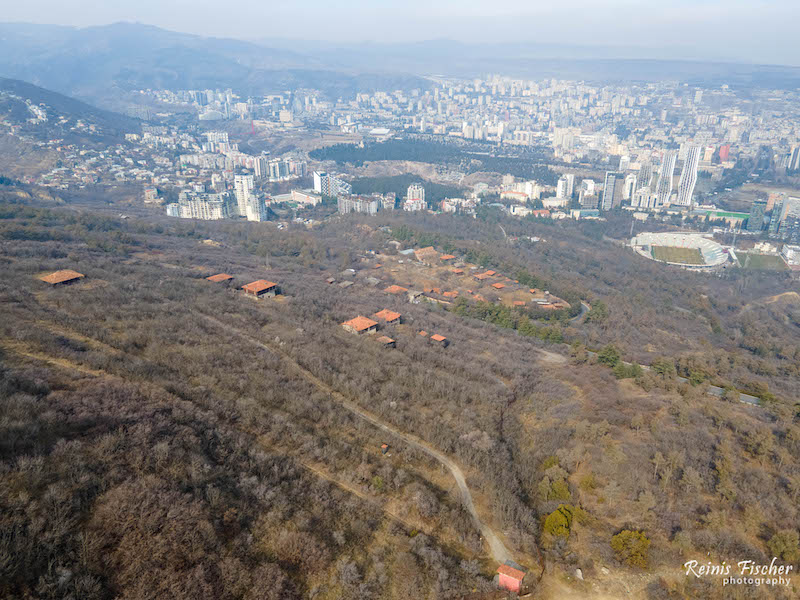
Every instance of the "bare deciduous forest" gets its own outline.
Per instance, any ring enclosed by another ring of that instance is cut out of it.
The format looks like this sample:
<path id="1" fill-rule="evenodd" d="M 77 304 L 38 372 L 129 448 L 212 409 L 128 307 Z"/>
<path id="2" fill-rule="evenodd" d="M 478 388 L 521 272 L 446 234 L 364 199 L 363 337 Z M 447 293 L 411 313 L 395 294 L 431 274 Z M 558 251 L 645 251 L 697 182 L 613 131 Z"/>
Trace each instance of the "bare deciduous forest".
<path id="1" fill-rule="evenodd" d="M 400 431 L 409 432 L 462 465 L 478 511 L 533 576 L 544 596 L 566 583 L 576 595 L 592 593 L 594 583 L 613 597 L 631 584 L 645 598 L 792 598 L 793 590 L 729 589 L 683 576 L 679 566 L 689 558 L 728 557 L 800 563 L 797 526 L 800 479 L 798 284 L 783 274 L 728 273 L 712 277 L 662 267 L 597 238 L 590 226 L 522 221 L 502 224 L 457 217 L 336 218 L 311 231 L 298 226 L 278 231 L 273 224 L 186 222 L 143 214 L 126 219 L 85 205 L 37 206 L 8 202 L 0 205 L 0 377 L 0 596 L 10 598 L 354 598 L 456 598 L 493 589 L 494 564 L 448 472 L 431 457 L 349 412 L 332 391 Z M 583 319 L 572 314 L 473 313 L 464 308 L 411 303 L 381 290 L 406 283 L 374 268 L 376 253 L 395 254 L 394 240 L 406 248 L 433 245 L 480 265 L 546 285 L 555 293 L 593 306 Z M 386 308 L 403 314 L 403 324 L 382 327 L 398 344 L 386 349 L 372 337 L 351 335 L 339 323 Z M 234 289 L 259 278 L 279 283 L 282 295 L 257 302 Z M 755 393 L 763 405 L 749 406 L 705 394 L 708 383 Z M 87 277 L 73 285 L 50 287 L 36 277 L 59 269 L 75 269 Z M 620 358 L 654 366 L 649 372 L 612 368 Z M 442 333 L 451 343 L 445 348 L 418 335 L 419 330 Z M 204 278 L 223 271 L 235 277 L 231 287 Z M 348 288 L 326 283 L 328 277 L 355 282 Z"/>

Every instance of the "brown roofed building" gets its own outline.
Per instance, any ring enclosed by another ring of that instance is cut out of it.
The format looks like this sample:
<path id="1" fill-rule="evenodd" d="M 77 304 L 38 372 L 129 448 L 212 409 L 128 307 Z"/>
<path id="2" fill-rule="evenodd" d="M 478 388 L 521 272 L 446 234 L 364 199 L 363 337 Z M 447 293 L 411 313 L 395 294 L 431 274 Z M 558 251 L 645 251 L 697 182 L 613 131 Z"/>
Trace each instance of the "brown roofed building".
<path id="1" fill-rule="evenodd" d="M 520 592 L 525 574 L 526 573 L 509 565 L 505 564 L 497 568 L 498 576 L 498 587 L 517 593 Z"/>
<path id="2" fill-rule="evenodd" d="M 428 333 L 424 330 L 422 330 L 417 334 L 419 335 L 427 338 Z"/>
<path id="3" fill-rule="evenodd" d="M 278 292 L 278 287 L 276 283 L 271 282 L 264 280 L 258 280 L 242 286 L 244 292 L 257 298 L 265 297 L 274 297 Z"/>
<path id="4" fill-rule="evenodd" d="M 444 254 L 439 257 L 441 261 L 448 261 L 452 260 L 456 258 L 454 255 L 448 254 Z"/>
<path id="5" fill-rule="evenodd" d="M 38 277 L 39 279 L 53 286 L 58 285 L 66 285 L 78 281 L 86 276 L 73 270 L 60 270 L 45 276 Z"/>
<path id="6" fill-rule="evenodd" d="M 225 273 L 218 273 L 220 274 L 213 275 L 206 278 L 209 281 L 216 283 L 230 282 L 234 277 L 230 275 Z"/>
<path id="7" fill-rule="evenodd" d="M 388 324 L 396 324 L 400 323 L 401 318 L 401 314 L 387 309 L 383 309 L 372 316 L 379 321 L 383 321 Z"/>
<path id="8" fill-rule="evenodd" d="M 492 284 L 492 287 L 499 290 L 504 288 L 505 286 L 505 284 L 501 283 L 496 283 Z"/>
<path id="9" fill-rule="evenodd" d="M 464 270 L 460 268 L 453 268 L 451 272 L 455 274 L 460 275 L 464 273 Z"/>
<path id="10" fill-rule="evenodd" d="M 421 262 L 424 264 L 433 264 L 435 260 L 439 259 L 439 253 L 431 246 L 423 248 L 414 251 L 415 256 L 419 262 Z"/>
<path id="11" fill-rule="evenodd" d="M 390 338 L 387 336 L 381 336 L 377 338 L 377 341 L 381 343 L 384 347 L 388 347 L 392 348 L 396 347 L 396 343 L 394 339 Z"/>
<path id="12" fill-rule="evenodd" d="M 444 347 L 446 347 L 449 343 L 446 337 L 443 336 L 438 334 L 434 334 L 430 336 L 431 340 L 442 345 Z"/>
<path id="13" fill-rule="evenodd" d="M 448 298 L 455 298 L 459 295 L 459 291 L 448 291 L 446 292 L 442 295 Z"/>
<path id="14" fill-rule="evenodd" d="M 355 334 L 360 334 L 367 333 L 372 334 L 376 332 L 377 330 L 378 323 L 368 318 L 360 315 L 352 319 L 341 324 L 344 329 Z"/>
<path id="15" fill-rule="evenodd" d="M 408 289 L 397 285 L 391 285 L 384 289 L 385 292 L 393 294 L 402 294 L 408 292 Z"/>

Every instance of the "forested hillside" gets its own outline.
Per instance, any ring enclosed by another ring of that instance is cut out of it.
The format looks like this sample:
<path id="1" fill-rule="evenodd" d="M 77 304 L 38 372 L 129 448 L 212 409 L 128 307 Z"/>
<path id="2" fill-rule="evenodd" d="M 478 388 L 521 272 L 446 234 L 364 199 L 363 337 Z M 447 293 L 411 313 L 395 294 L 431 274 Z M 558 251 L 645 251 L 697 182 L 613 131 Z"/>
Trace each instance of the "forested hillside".
<path id="1" fill-rule="evenodd" d="M 337 218 L 313 230 L 262 223 L 180 221 L 141 212 L 132 218 L 74 199 L 59 207 L 7 200 L 0 207 L 0 403 L 0 597 L 25 598 L 455 598 L 492 590 L 496 566 L 447 469 L 391 431 L 409 432 L 462 467 L 479 517 L 496 531 L 543 598 L 585 597 L 688 598 L 793 598 L 798 589 L 724 588 L 712 580 L 686 578 L 681 566 L 688 558 L 799 562 L 800 434 L 796 402 L 798 355 L 793 296 L 769 299 L 798 285 L 784 275 L 707 277 L 661 267 L 595 238 L 578 223 L 559 228 L 534 222 L 498 225 L 475 219 L 397 216 Z M 471 262 L 592 304 L 586 316 L 563 312 L 544 320 L 512 310 L 507 323 L 448 305 L 413 304 L 382 289 L 409 283 L 377 263 L 397 252 L 400 248 L 435 245 Z M 386 308 L 403 314 L 403 324 L 390 329 L 396 349 L 344 331 L 339 323 Z M 768 385 L 761 407 L 730 402 L 704 394 L 704 382 L 722 379 L 737 387 Z M 279 283 L 282 295 L 257 302 L 234 289 L 259 278 Z M 610 345 L 622 357 L 664 367 L 633 375 L 612 370 Z M 50 287 L 36 277 L 60 269 L 75 269 L 87 276 L 73 285 Z M 521 318 L 560 335 L 529 335 L 517 326 Z M 421 330 L 446 335 L 450 346 L 435 345 L 417 334 Z M 229 288 L 204 279 L 221 271 L 235 276 Z M 325 282 L 328 277 L 355 282 L 347 288 Z"/>

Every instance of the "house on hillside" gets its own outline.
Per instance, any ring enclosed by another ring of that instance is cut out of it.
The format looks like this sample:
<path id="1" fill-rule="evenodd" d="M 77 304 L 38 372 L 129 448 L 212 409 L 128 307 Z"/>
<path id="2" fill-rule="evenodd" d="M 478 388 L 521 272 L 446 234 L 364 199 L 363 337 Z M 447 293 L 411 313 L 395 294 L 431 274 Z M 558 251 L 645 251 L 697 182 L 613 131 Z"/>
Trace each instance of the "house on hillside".
<path id="1" fill-rule="evenodd" d="M 402 294 L 408 292 L 408 289 L 397 285 L 391 285 L 384 289 L 385 292 L 392 294 Z"/>
<path id="2" fill-rule="evenodd" d="M 229 283 L 233 280 L 233 276 L 225 273 L 218 273 L 220 274 L 213 275 L 206 278 L 208 281 L 216 283 Z"/>
<path id="3" fill-rule="evenodd" d="M 430 339 L 434 342 L 442 346 L 442 347 L 446 347 L 450 344 L 446 337 L 443 336 L 439 334 L 434 334 L 430 336 Z"/>
<path id="4" fill-rule="evenodd" d="M 368 318 L 359 315 L 353 319 L 342 323 L 341 326 L 348 332 L 356 334 L 374 334 L 377 330 L 378 323 Z"/>
<path id="5" fill-rule="evenodd" d="M 63 285 L 68 285 L 77 281 L 78 281 L 86 276 L 73 270 L 60 270 L 50 274 L 38 278 L 52 286 Z"/>
<path id="6" fill-rule="evenodd" d="M 387 309 L 384 309 L 372 315 L 376 320 L 385 322 L 387 324 L 399 324 L 401 321 L 401 314 Z"/>
<path id="7" fill-rule="evenodd" d="M 377 341 L 387 348 L 396 348 L 396 341 L 388 336 L 381 336 L 377 338 Z"/>
<path id="8" fill-rule="evenodd" d="M 416 250 L 415 249 L 414 254 L 417 260 L 422 263 L 428 265 L 432 265 L 436 263 L 440 256 L 438 252 L 431 246 L 420 249 Z"/>
<path id="9" fill-rule="evenodd" d="M 448 254 L 444 254 L 439 257 L 440 261 L 444 262 L 448 262 L 454 260 L 456 257 L 454 255 Z"/>
<path id="10" fill-rule="evenodd" d="M 497 290 L 502 290 L 507 285 L 504 283 L 494 283 L 493 282 L 492 287 Z"/>
<path id="11" fill-rule="evenodd" d="M 250 295 L 256 298 L 273 297 L 279 293 L 277 284 L 275 283 L 264 280 L 258 280 L 242 286 L 242 290 L 248 295 Z"/>
<path id="12" fill-rule="evenodd" d="M 522 588 L 525 572 L 507 563 L 507 564 L 502 565 L 497 569 L 498 577 L 498 586 L 503 589 L 516 593 L 520 592 Z"/>

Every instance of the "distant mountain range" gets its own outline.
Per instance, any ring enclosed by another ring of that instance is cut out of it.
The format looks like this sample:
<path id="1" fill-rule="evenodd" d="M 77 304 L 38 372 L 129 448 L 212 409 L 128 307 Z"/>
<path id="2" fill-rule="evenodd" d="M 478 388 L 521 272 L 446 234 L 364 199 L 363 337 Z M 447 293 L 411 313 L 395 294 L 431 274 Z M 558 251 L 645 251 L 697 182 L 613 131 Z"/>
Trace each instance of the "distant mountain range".
<path id="1" fill-rule="evenodd" d="M 266 39 L 258 42 L 274 48 L 302 47 L 305 55 L 325 62 L 329 67 L 356 70 L 400 71 L 419 74 L 469 78 L 495 74 L 534 79 L 548 78 L 582 80 L 593 82 L 652 82 L 670 80 L 707 85 L 727 85 L 739 87 L 800 88 L 800 67 L 746 64 L 722 60 L 714 61 L 692 60 L 690 51 L 624 46 L 594 46 L 574 44 L 510 43 L 467 43 L 450 40 L 434 40 L 419 42 L 386 44 L 363 42 L 349 44 L 279 39 Z"/>
<path id="2" fill-rule="evenodd" d="M 330 97 L 352 97 L 356 92 L 380 89 L 423 88 L 431 85 L 426 76 L 476 77 L 492 73 L 529 78 L 552 78 L 618 82 L 676 80 L 699 84 L 788 88 L 800 87 L 800 68 L 645 58 L 646 49 L 637 58 L 637 49 L 525 43 L 505 44 L 470 44 L 446 40 L 401 44 L 304 42 L 296 40 L 243 41 L 178 33 L 143 24 L 119 23 L 110 25 L 84 28 L 22 24 L 0 24 L 0 76 L 24 80 L 62 93 L 106 105 L 130 91 L 145 88 L 191 89 L 231 88 L 243 95 L 257 95 L 304 87 L 319 89 Z"/>
<path id="3" fill-rule="evenodd" d="M 430 85 L 425 79 L 393 73 L 366 73 L 332 69 L 320 59 L 245 41 L 204 37 L 174 32 L 142 24 L 119 23 L 114 25 L 83 28 L 22 24 L 0 24 L 0 76 L 22 79 L 47 88 L 84 99 L 96 99 L 143 88 L 197 89 L 230 87 L 245 95 L 255 95 L 301 87 L 318 88 L 333 97 L 350 96 L 361 90 Z"/>

